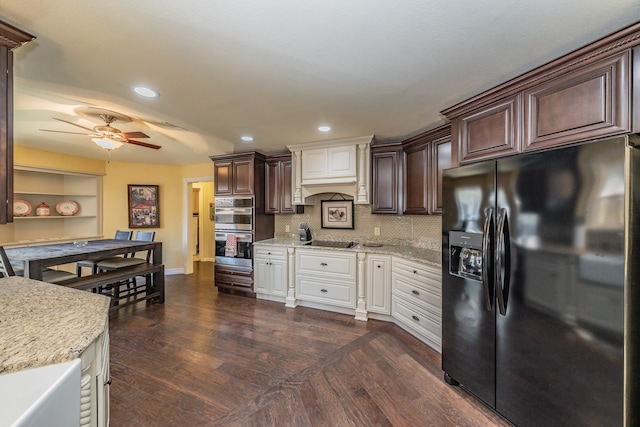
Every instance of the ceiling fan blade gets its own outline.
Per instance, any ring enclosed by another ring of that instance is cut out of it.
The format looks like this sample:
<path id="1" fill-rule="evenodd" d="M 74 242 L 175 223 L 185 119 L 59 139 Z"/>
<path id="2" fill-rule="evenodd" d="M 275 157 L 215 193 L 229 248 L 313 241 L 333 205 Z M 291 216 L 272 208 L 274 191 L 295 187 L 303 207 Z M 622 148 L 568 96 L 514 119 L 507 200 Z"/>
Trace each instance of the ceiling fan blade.
<path id="1" fill-rule="evenodd" d="M 149 148 L 155 149 L 159 149 L 162 147 L 157 145 L 156 145 L 139 141 L 129 139 L 126 142 L 131 144 Z"/>
<path id="2" fill-rule="evenodd" d="M 53 117 L 55 118 L 52 119 L 57 120 L 71 125 L 76 126 L 89 131 L 93 133 L 95 131 L 91 128 L 88 128 L 84 126 L 78 124 L 65 120 Z"/>
<path id="3" fill-rule="evenodd" d="M 41 131 L 58 133 L 71 134 L 81 135 L 88 136 L 98 136 L 94 133 L 83 133 L 79 132 L 61 131 L 56 130 L 38 129 Z"/>
<path id="4" fill-rule="evenodd" d="M 138 132 L 124 132 L 120 133 L 127 139 L 132 138 L 148 138 L 150 137 L 142 132 L 136 131 Z"/>

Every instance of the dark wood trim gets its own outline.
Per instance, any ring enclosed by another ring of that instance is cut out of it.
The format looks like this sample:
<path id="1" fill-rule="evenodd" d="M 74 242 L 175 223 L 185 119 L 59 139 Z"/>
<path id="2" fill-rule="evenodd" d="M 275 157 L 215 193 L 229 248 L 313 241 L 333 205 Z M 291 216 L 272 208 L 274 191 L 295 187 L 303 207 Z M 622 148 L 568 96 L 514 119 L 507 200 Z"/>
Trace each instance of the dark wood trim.
<path id="1" fill-rule="evenodd" d="M 0 45 L 11 49 L 17 48 L 23 44 L 35 39 L 36 37 L 21 30 L 3 21 L 0 21 Z"/>
<path id="2" fill-rule="evenodd" d="M 442 111 L 441 114 L 450 119 L 469 112 L 479 107 L 517 93 L 566 72 L 603 59 L 629 49 L 640 43 L 640 21 L 609 35 L 601 38 L 592 43 L 571 52 L 512 79 Z"/>
<path id="3" fill-rule="evenodd" d="M 13 171 L 12 150 L 9 148 L 12 147 L 12 112 L 13 106 L 11 92 L 11 70 L 9 67 L 12 51 L 5 46 L 0 46 L 0 204 L 0 224 L 5 224 L 12 221 L 12 207 L 13 203 L 8 204 L 10 196 L 13 192 L 12 177 Z"/>
<path id="4" fill-rule="evenodd" d="M 631 85 L 632 95 L 631 93 L 632 99 L 631 114 L 632 116 L 631 131 L 635 133 L 640 132 L 640 46 L 637 46 L 632 49 L 631 53 L 632 57 L 631 60 L 633 73 Z"/>

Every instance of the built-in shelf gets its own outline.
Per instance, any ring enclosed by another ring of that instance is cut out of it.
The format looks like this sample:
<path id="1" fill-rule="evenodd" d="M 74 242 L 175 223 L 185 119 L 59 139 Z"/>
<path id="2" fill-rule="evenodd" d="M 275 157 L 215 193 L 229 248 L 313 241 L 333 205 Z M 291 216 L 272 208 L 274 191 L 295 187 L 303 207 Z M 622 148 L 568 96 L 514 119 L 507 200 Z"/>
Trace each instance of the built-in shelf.
<path id="1" fill-rule="evenodd" d="M 33 207 L 29 216 L 14 217 L 14 222 L 0 227 L 0 245 L 9 246 L 50 243 L 62 241 L 87 240 L 102 237 L 102 175 L 16 165 L 14 173 L 14 200 L 25 200 Z M 74 215 L 59 215 L 56 211 L 56 204 L 64 200 L 70 200 L 78 203 L 79 211 Z M 44 202 L 50 206 L 51 216 L 36 216 L 37 206 Z"/>

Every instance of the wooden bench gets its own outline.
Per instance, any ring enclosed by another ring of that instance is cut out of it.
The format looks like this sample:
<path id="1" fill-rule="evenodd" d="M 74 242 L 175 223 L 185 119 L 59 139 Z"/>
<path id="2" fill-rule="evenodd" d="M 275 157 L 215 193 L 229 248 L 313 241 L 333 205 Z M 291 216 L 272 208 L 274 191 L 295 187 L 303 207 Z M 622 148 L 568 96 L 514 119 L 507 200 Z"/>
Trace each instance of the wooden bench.
<path id="1" fill-rule="evenodd" d="M 164 303 L 164 265 L 160 264 L 142 264 L 101 273 L 76 278 L 59 283 L 59 285 L 75 289 L 84 290 L 93 290 L 97 292 L 102 289 L 112 287 L 113 290 L 111 310 L 116 309 L 145 300 L 158 299 L 158 303 Z M 125 282 L 129 280 L 135 281 L 136 277 L 150 275 L 158 272 L 162 279 L 157 281 L 160 283 L 146 283 L 144 291 L 138 293 L 138 287 L 134 285 L 133 291 L 120 296 L 120 286 Z"/>

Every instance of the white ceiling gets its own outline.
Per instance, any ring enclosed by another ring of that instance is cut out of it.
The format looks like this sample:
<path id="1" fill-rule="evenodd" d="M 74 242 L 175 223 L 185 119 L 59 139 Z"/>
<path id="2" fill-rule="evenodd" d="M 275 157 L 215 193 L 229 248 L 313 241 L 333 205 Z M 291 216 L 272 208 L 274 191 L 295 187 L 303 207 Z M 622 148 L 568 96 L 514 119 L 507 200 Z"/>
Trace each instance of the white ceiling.
<path id="1" fill-rule="evenodd" d="M 143 141 L 163 146 L 159 151 L 128 145 L 112 152 L 112 160 L 168 164 L 194 164 L 208 162 L 209 155 L 258 149 L 266 154 L 286 152 L 286 145 L 374 134 L 378 140 L 402 139 L 443 123 L 439 111 L 640 19 L 640 3 L 636 0 L 551 0 L 521 1 L 489 0 L 240 0 L 16 0 L 1 2 L 0 19 L 38 37 L 15 51 L 15 144 L 106 160 L 107 155 L 86 136 L 43 132 L 39 130 L 83 131 L 51 118 L 55 117 L 90 127 L 100 124 L 78 113 L 78 107 L 99 107 L 144 120 L 112 124 L 123 131 L 142 131 L 151 137 Z M 143 99 L 130 90 L 134 84 L 146 84 L 161 92 L 158 99 Z M 321 134 L 316 127 L 328 123 L 333 131 Z M 250 145 L 239 140 L 245 133 L 256 138 Z M 167 122 L 180 128 L 161 125 Z"/>

